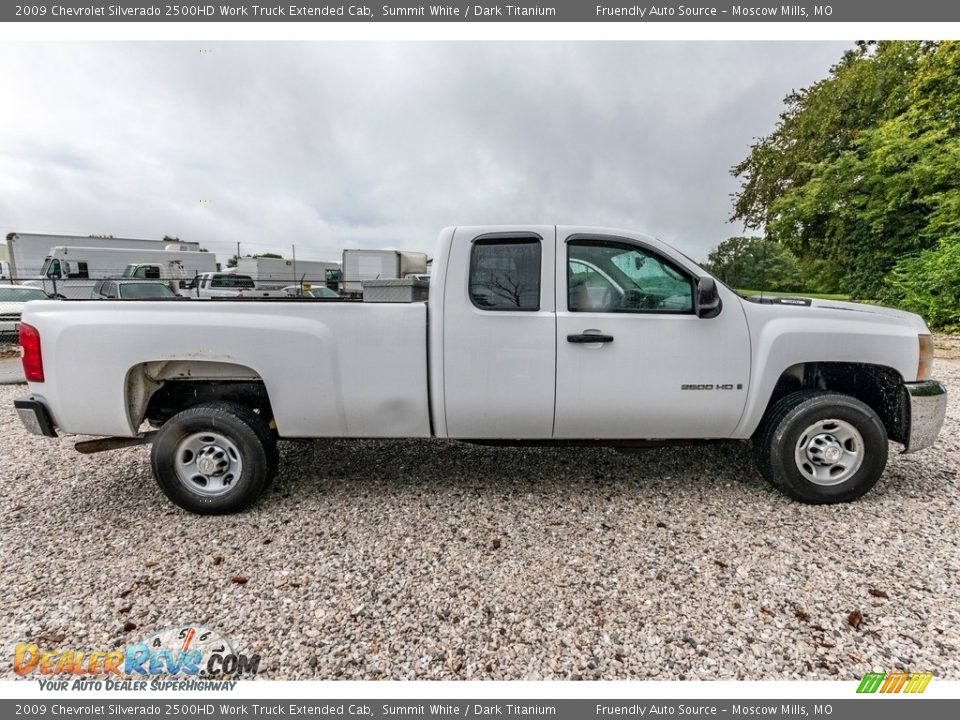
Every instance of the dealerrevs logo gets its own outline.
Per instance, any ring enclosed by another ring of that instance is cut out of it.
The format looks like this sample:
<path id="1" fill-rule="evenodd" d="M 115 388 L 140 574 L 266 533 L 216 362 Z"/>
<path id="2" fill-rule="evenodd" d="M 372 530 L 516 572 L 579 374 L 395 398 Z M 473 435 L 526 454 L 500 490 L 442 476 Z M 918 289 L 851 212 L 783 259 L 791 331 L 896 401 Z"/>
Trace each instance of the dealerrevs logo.
<path id="1" fill-rule="evenodd" d="M 916 694 L 923 693 L 933 677 L 931 673 L 915 673 L 895 672 L 893 673 L 869 673 L 865 675 L 857 689 L 856 693 L 878 693 L 889 694 L 893 693 Z"/>
<path id="2" fill-rule="evenodd" d="M 141 642 L 122 649 L 85 651 L 79 650 L 54 651 L 41 649 L 37 644 L 21 643 L 15 647 L 13 667 L 17 675 L 26 676 L 36 674 L 49 677 L 64 678 L 75 676 L 114 678 L 128 678 L 170 676 L 213 678 L 252 677 L 259 671 L 260 656 L 237 653 L 226 635 L 217 630 L 194 624 L 164 628 Z"/>

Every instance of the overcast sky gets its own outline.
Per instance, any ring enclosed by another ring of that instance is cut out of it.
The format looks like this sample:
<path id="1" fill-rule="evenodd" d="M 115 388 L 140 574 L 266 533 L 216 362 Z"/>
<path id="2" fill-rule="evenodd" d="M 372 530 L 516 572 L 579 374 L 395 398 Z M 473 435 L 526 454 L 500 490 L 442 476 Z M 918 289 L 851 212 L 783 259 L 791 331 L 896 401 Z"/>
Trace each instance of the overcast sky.
<path id="1" fill-rule="evenodd" d="M 0 230 L 160 238 L 166 234 L 201 243 L 226 261 L 240 240 L 243 253 L 274 251 L 288 256 L 294 242 L 300 259 L 336 258 L 343 247 L 388 247 L 432 251 L 437 231 L 445 225 L 504 223 L 589 224 L 631 228 L 657 235 L 700 260 L 721 240 L 743 229 L 727 223 L 736 183 L 728 169 L 745 156 L 753 139 L 772 130 L 786 94 L 822 78 L 850 44 L 818 42 L 792 43 L 217 43 L 208 45 L 181 42 L 113 44 L 5 44 L 0 47 L 0 168 Z"/>

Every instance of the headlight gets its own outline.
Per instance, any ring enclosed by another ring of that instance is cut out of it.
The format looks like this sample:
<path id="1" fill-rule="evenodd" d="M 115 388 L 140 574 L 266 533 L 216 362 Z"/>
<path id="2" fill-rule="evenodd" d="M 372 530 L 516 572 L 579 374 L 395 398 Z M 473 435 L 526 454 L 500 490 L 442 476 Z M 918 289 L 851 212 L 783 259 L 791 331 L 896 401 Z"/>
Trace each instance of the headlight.
<path id="1" fill-rule="evenodd" d="M 919 342 L 919 357 L 917 373 L 917 381 L 929 380 L 932 367 L 934 355 L 934 347 L 932 335 L 926 334 L 922 334 L 918 336 Z"/>

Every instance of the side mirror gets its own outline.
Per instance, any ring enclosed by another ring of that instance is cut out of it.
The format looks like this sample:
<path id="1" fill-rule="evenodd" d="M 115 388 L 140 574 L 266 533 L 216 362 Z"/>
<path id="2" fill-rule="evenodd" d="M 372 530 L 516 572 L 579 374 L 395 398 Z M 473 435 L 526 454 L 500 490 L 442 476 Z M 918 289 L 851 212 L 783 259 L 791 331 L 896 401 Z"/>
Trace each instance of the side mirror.
<path id="1" fill-rule="evenodd" d="M 698 280 L 695 296 L 695 310 L 698 317 L 706 319 L 716 317 L 720 312 L 722 305 L 720 297 L 716 283 L 714 279 L 709 277 L 703 277 Z"/>

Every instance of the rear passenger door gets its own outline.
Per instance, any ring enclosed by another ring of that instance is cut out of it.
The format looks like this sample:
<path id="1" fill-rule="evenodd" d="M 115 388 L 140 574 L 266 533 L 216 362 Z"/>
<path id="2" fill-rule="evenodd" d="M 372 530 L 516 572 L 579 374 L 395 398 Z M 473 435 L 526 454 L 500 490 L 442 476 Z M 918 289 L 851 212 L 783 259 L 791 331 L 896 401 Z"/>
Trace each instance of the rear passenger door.
<path id="1" fill-rule="evenodd" d="M 552 433 L 555 389 L 555 227 L 532 227 L 516 233 L 490 233 L 466 236 L 453 235 L 449 260 L 444 307 L 444 392 L 447 435 L 454 438 L 550 438 Z"/>

